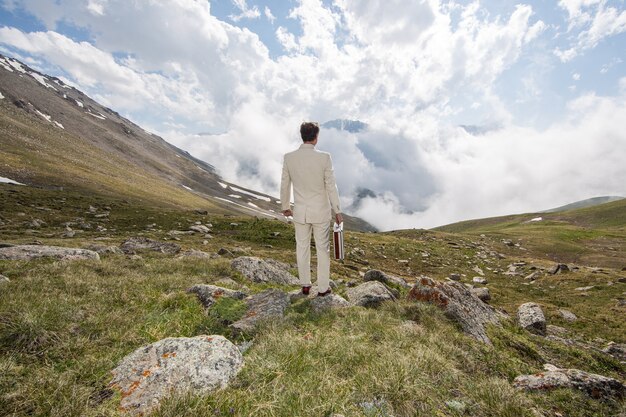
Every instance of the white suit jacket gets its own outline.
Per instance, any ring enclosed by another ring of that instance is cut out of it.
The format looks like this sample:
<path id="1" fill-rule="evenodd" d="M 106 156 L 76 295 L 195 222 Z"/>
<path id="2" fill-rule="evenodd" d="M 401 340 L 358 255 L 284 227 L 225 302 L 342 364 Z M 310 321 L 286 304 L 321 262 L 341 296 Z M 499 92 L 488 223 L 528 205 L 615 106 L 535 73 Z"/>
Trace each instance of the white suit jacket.
<path id="1" fill-rule="evenodd" d="M 290 209 L 291 187 L 293 183 L 294 200 L 293 217 L 294 221 L 300 223 L 323 223 L 331 221 L 331 208 L 334 213 L 341 213 L 337 188 L 330 154 L 316 150 L 313 144 L 301 144 L 299 149 L 289 153 L 284 156 L 281 186 L 281 203 L 283 211 Z"/>

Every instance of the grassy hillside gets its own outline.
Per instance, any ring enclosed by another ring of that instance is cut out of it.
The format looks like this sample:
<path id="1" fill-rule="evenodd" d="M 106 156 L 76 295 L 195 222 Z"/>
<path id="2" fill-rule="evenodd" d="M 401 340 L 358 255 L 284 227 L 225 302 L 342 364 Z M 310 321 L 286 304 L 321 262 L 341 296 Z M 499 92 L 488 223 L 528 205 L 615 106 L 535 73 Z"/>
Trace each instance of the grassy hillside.
<path id="1" fill-rule="evenodd" d="M 576 262 L 603 267 L 621 268 L 626 267 L 626 199 L 590 207 L 554 213 L 533 213 L 466 221 L 436 228 L 435 230 L 454 233 L 461 233 L 475 236 L 486 233 L 503 240 L 510 240 L 520 245 L 520 247 L 503 245 L 505 253 L 523 255 L 525 251 L 530 255 L 565 262 Z M 541 221 L 531 221 L 539 217 Z"/>
<path id="2" fill-rule="evenodd" d="M 460 332 L 457 326 L 431 305 L 400 301 L 372 310 L 354 308 L 314 315 L 305 299 L 291 305 L 284 320 L 265 324 L 255 336 L 234 336 L 226 325 L 243 315 L 240 302 L 223 299 L 206 314 L 195 297 L 185 292 L 189 286 L 229 278 L 257 293 L 268 286 L 250 282 L 230 267 L 228 256 L 205 260 L 144 253 L 140 259 L 110 253 L 98 261 L 0 261 L 0 273 L 12 281 L 0 287 L 0 412 L 4 416 L 118 416 L 119 395 L 107 388 L 111 369 L 126 355 L 142 345 L 168 337 L 221 334 L 236 342 L 251 340 L 253 345 L 245 354 L 246 366 L 229 388 L 207 396 L 172 397 L 155 415 L 166 416 L 328 416 L 336 412 L 349 416 L 605 416 L 626 414 L 625 401 L 602 402 L 570 389 L 534 394 L 513 390 L 511 380 L 519 374 L 540 371 L 544 363 L 576 368 L 625 380 L 626 365 L 595 350 L 570 346 L 521 331 L 511 321 L 488 330 L 494 346 L 483 345 Z M 470 283 L 476 266 L 484 270 L 494 305 L 513 314 L 521 303 L 531 301 L 541 304 L 550 324 L 563 326 L 569 337 L 602 349 L 608 341 L 626 342 L 624 295 L 626 284 L 617 281 L 624 273 L 609 267 L 600 272 L 581 264 L 578 272 L 541 277 L 533 282 L 501 274 L 513 262 L 526 261 L 526 268 L 553 266 L 552 260 L 523 251 L 504 257 L 490 255 L 504 251 L 500 231 L 484 231 L 485 236 L 429 231 L 402 231 L 386 233 L 346 233 L 346 262 L 332 264 L 332 279 L 339 283 L 336 293 L 345 294 L 348 282 L 360 283 L 362 272 L 374 267 L 404 277 L 412 283 L 421 274 L 444 280 L 452 272 L 462 274 L 461 281 Z M 216 253 L 222 247 L 232 252 L 280 260 L 295 265 L 293 227 L 275 220 L 199 214 L 195 211 L 64 190 L 50 190 L 0 184 L 0 243 L 40 243 L 76 247 L 93 244 L 118 245 L 130 235 L 172 240 L 169 230 L 184 230 L 196 222 L 212 223 L 212 238 L 182 235 L 178 243 L 184 248 Z M 569 309 L 581 318 L 571 324 L 557 313 L 560 307 Z M 62 238 L 67 221 L 77 233 L 73 238 Z M 107 206 L 108 220 L 89 211 L 92 205 L 99 214 Z M 36 218 L 46 223 L 38 228 L 29 224 Z M 584 286 L 594 286 L 584 293 L 575 288 Z"/>

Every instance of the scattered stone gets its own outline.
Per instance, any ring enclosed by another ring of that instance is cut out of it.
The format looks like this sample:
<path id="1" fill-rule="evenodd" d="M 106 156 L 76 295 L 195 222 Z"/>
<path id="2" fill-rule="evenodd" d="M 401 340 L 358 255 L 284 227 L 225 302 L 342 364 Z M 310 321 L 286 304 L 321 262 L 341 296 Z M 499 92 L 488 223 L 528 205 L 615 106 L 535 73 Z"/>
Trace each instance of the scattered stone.
<path id="1" fill-rule="evenodd" d="M 248 297 L 245 300 L 247 307 L 247 311 L 244 317 L 238 321 L 229 325 L 236 333 L 248 332 L 252 332 L 260 321 L 272 318 L 283 317 L 286 309 L 290 303 L 290 298 L 288 294 L 282 291 L 275 289 L 269 289 L 265 291 Z"/>
<path id="2" fill-rule="evenodd" d="M 172 255 L 180 252 L 181 248 L 178 244 L 166 242 L 162 242 L 143 237 L 132 237 L 123 242 L 120 247 L 125 254 L 133 254 L 139 251 L 154 251 Z"/>
<path id="3" fill-rule="evenodd" d="M 617 280 L 617 282 L 622 283 L 626 283 L 626 277 L 619 277 Z"/>
<path id="4" fill-rule="evenodd" d="M 141 260 L 143 259 L 140 255 L 134 254 L 129 256 L 129 259 L 134 260 Z"/>
<path id="5" fill-rule="evenodd" d="M 521 375 L 515 378 L 513 382 L 514 387 L 529 391 L 543 391 L 560 388 L 571 388 L 578 389 L 597 399 L 602 399 L 619 398 L 623 397 L 626 391 L 626 387 L 618 380 L 600 375 L 588 373 L 577 369 L 560 369 L 551 365 L 547 365 L 543 367 L 548 371 L 532 375 Z"/>
<path id="6" fill-rule="evenodd" d="M 533 281 L 540 277 L 541 273 L 538 271 L 536 271 L 524 277 L 525 280 Z"/>
<path id="7" fill-rule="evenodd" d="M 482 301 L 487 302 L 492 299 L 491 298 L 490 294 L 489 289 L 484 287 L 479 287 L 481 288 L 474 288 L 470 289 L 470 292 Z"/>
<path id="8" fill-rule="evenodd" d="M 45 226 L 45 222 L 40 219 L 35 219 L 33 220 L 27 224 L 29 227 L 36 228 L 41 228 L 44 224 Z"/>
<path id="9" fill-rule="evenodd" d="M 574 289 L 577 291 L 586 291 L 590 290 L 596 286 L 584 286 L 586 287 L 580 287 Z"/>
<path id="10" fill-rule="evenodd" d="M 331 294 L 321 297 L 315 296 L 311 299 L 310 304 L 312 310 L 317 313 L 320 313 L 327 310 L 341 308 L 349 307 L 350 303 L 342 297 L 336 294 Z"/>
<path id="11" fill-rule="evenodd" d="M 220 248 L 217 253 L 217 254 L 221 256 L 232 257 L 234 256 L 232 252 L 224 248 Z"/>
<path id="12" fill-rule="evenodd" d="M 98 219 L 107 218 L 109 217 L 109 213 L 107 212 L 108 213 L 103 213 L 94 215 L 95 218 L 100 218 Z"/>
<path id="13" fill-rule="evenodd" d="M 460 324 L 464 332 L 478 340 L 491 345 L 490 339 L 487 336 L 485 328 L 487 324 L 499 324 L 499 315 L 494 309 L 483 302 L 470 292 L 463 284 L 456 282 L 438 282 L 426 277 L 422 277 L 413 287 L 410 291 L 407 298 L 411 300 L 426 302 L 433 304 L 445 311 L 446 315 Z"/>
<path id="14" fill-rule="evenodd" d="M 190 227 L 189 228 L 190 231 L 206 234 L 210 232 L 210 230 L 209 228 L 205 226 L 200 224 L 201 225 L 194 225 Z"/>
<path id="15" fill-rule="evenodd" d="M 483 271 L 480 267 L 476 266 L 472 269 L 472 270 L 478 274 L 482 276 L 484 276 L 484 272 Z"/>
<path id="16" fill-rule="evenodd" d="M 233 222 L 229 224 L 231 225 L 229 226 L 235 227 L 239 226 L 239 223 Z"/>
<path id="17" fill-rule="evenodd" d="M 519 325 L 523 328 L 533 333 L 544 335 L 546 334 L 546 322 L 545 317 L 541 308 L 538 304 L 530 302 L 522 304 L 518 309 L 517 314 Z"/>
<path id="18" fill-rule="evenodd" d="M 193 258 L 208 259 L 212 259 L 218 257 L 217 255 L 197 250 L 192 249 L 180 253 L 180 255 L 176 258 Z"/>
<path id="19" fill-rule="evenodd" d="M 392 293 L 385 285 L 377 281 L 369 281 L 352 288 L 351 288 L 346 291 L 347 296 L 351 304 L 359 306 L 377 308 L 383 301 L 395 301 L 396 297 Z"/>
<path id="20" fill-rule="evenodd" d="M 238 348 L 224 337 L 217 335 L 208 336 L 204 335 L 191 338 L 168 338 L 140 348 L 124 358 L 112 372 L 113 378 L 109 386 L 121 392 L 121 410 L 136 415 L 145 415 L 158 407 L 161 401 L 175 393 L 205 394 L 227 386 L 230 380 L 236 376 L 243 366 L 244 360 Z"/>
<path id="21" fill-rule="evenodd" d="M 553 325 L 547 325 L 546 328 L 546 333 L 548 334 L 548 338 L 550 336 L 566 336 L 570 333 L 569 330 L 559 326 Z"/>
<path id="22" fill-rule="evenodd" d="M 626 361 L 626 344 L 619 344 L 611 342 L 603 351 L 604 352 L 622 361 Z"/>
<path id="23" fill-rule="evenodd" d="M 88 259 L 99 260 L 100 258 L 97 252 L 85 249 L 70 248 L 53 246 L 33 245 L 18 245 L 10 247 L 0 248 L 0 260 L 30 260 L 39 258 L 50 257 L 63 260 L 73 260 Z"/>
<path id="24" fill-rule="evenodd" d="M 191 287 L 186 292 L 196 294 L 199 300 L 205 308 L 211 307 L 216 301 L 218 299 L 222 297 L 228 297 L 241 300 L 245 298 L 249 295 L 243 292 L 213 285 L 203 284 L 199 284 Z"/>
<path id="25" fill-rule="evenodd" d="M 261 283 L 265 283 L 269 282 L 274 283 L 290 285 L 299 285 L 299 279 L 288 272 L 289 266 L 271 259 L 265 260 L 255 257 L 239 257 L 232 261 L 231 266 L 247 278 L 254 282 Z"/>
<path id="26" fill-rule="evenodd" d="M 449 279 L 455 281 L 460 281 L 461 279 L 461 275 L 458 273 L 452 273 L 449 275 Z"/>
<path id="27" fill-rule="evenodd" d="M 171 230 L 167 233 L 170 237 L 174 237 L 182 235 L 193 235 L 194 233 L 195 232 L 191 230 L 185 231 L 175 230 Z"/>
<path id="28" fill-rule="evenodd" d="M 483 284 L 487 284 L 488 281 L 485 278 L 477 276 L 478 277 L 473 277 L 473 279 L 472 279 L 474 283 Z"/>
<path id="29" fill-rule="evenodd" d="M 559 309 L 558 311 L 563 318 L 567 321 L 571 322 L 575 322 L 578 319 L 576 315 L 570 311 L 563 309 Z"/>
<path id="30" fill-rule="evenodd" d="M 568 265 L 559 263 L 560 264 L 556 264 L 549 272 L 552 274 L 562 273 L 565 272 L 569 272 L 570 269 L 569 269 Z"/>
<path id="31" fill-rule="evenodd" d="M 466 407 L 465 403 L 455 400 L 445 401 L 446 406 L 452 410 L 459 413 L 463 414 L 465 412 L 466 408 Z"/>
<path id="32" fill-rule="evenodd" d="M 10 282 L 9 278 L 5 276 L 0 274 L 0 285 L 5 283 L 9 283 Z"/>
<path id="33" fill-rule="evenodd" d="M 385 284 L 391 284 L 396 285 L 402 288 L 410 288 L 410 286 L 403 278 L 393 275 L 382 272 L 383 271 L 373 269 L 366 272 L 363 277 L 365 282 L 372 281 L 378 281 Z"/>
<path id="34" fill-rule="evenodd" d="M 196 214 L 201 215 L 208 215 L 208 211 L 207 210 L 197 209 L 195 211 Z"/>
<path id="35" fill-rule="evenodd" d="M 100 255 L 109 254 L 123 254 L 122 250 L 119 247 L 115 246 L 108 246 L 93 244 L 86 246 L 86 249 L 91 250 L 96 252 Z"/>
<path id="36" fill-rule="evenodd" d="M 511 247 L 515 245 L 514 244 L 511 240 L 502 240 L 503 241 L 501 242 L 507 246 Z"/>
<path id="37" fill-rule="evenodd" d="M 409 262 L 409 260 L 398 260 L 398 263 L 403 264 L 408 264 Z"/>

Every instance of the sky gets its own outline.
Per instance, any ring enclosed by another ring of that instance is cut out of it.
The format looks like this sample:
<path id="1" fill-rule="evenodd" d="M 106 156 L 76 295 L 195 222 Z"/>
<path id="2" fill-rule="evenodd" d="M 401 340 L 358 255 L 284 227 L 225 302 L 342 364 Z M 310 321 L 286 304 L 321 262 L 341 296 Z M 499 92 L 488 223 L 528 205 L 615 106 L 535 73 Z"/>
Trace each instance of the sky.
<path id="1" fill-rule="evenodd" d="M 519 3 L 507 0 L 469 1 L 415 0 L 217 0 L 0 0 L 0 51 L 46 73 L 58 77 L 164 139 L 215 166 L 226 180 L 277 196 L 283 154 L 300 146 L 299 126 L 302 121 L 360 120 L 369 126 L 358 133 L 322 128 L 317 148 L 332 154 L 343 211 L 362 217 L 380 229 L 427 228 L 467 219 L 536 211 L 602 195 L 626 195 L 626 8 L 623 0 L 568 0 Z"/>

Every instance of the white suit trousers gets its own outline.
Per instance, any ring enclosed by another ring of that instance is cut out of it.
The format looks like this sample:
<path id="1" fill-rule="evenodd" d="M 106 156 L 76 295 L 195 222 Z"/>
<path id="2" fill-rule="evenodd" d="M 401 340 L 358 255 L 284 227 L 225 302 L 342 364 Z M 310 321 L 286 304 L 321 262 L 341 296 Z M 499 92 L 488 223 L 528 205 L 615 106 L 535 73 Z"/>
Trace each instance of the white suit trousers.
<path id="1" fill-rule="evenodd" d="M 311 285 L 311 272 L 310 268 L 311 254 L 311 231 L 313 231 L 317 256 L 317 282 L 318 292 L 324 292 L 329 289 L 330 269 L 330 244 L 329 240 L 330 226 L 330 222 L 320 223 L 300 223 L 294 222 L 295 230 L 296 248 L 298 269 L 300 282 L 302 286 L 307 286 Z"/>

